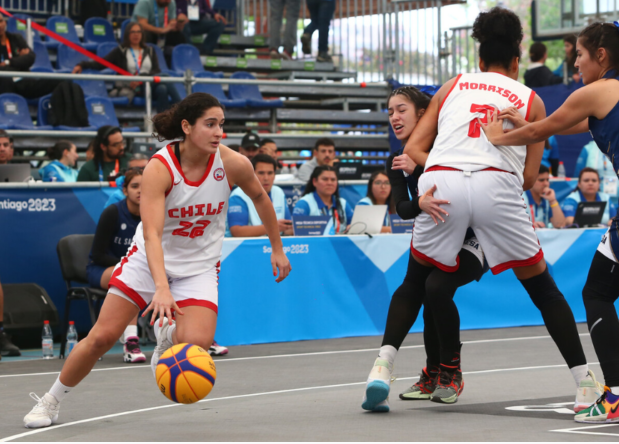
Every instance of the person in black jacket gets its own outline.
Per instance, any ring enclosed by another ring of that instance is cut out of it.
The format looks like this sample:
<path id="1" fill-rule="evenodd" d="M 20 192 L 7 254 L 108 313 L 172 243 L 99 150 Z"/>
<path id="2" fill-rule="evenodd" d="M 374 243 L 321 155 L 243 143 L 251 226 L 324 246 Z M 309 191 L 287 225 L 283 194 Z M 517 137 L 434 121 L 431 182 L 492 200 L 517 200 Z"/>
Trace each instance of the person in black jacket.
<path id="1" fill-rule="evenodd" d="M 549 68 L 544 65 L 547 58 L 547 48 L 542 42 L 537 42 L 532 44 L 529 50 L 529 55 L 532 62 L 524 74 L 525 85 L 531 88 L 542 87 L 562 83 L 563 79 L 560 77 L 555 75 Z"/>
<path id="2" fill-rule="evenodd" d="M 109 62 L 135 75 L 155 75 L 161 72 L 156 54 L 153 48 L 146 45 L 142 26 L 136 22 L 132 22 L 127 25 L 122 44 L 112 50 L 103 58 Z M 151 83 L 151 88 L 157 112 L 165 111 L 181 100 L 177 90 L 171 83 Z M 141 82 L 136 81 L 132 82 L 117 82 L 111 96 L 125 96 L 132 100 L 137 95 L 144 96 L 144 86 Z M 101 70 L 106 67 L 95 61 L 84 61 L 75 66 L 72 73 L 80 73 L 85 69 Z"/>

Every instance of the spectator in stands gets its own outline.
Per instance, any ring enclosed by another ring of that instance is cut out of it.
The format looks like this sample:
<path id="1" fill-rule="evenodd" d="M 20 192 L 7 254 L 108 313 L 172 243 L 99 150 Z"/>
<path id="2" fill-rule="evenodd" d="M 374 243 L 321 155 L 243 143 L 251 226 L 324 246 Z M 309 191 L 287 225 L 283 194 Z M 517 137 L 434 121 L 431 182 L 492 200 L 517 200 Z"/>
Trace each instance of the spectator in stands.
<path id="1" fill-rule="evenodd" d="M 161 72 L 154 49 L 146 45 L 142 26 L 136 22 L 132 22 L 127 25 L 122 43 L 107 54 L 103 59 L 135 75 L 155 75 Z M 157 112 L 162 112 L 168 109 L 175 103 L 179 102 L 181 99 L 177 90 L 172 83 L 158 83 L 150 82 L 151 89 Z M 139 81 L 127 82 L 120 81 L 115 83 L 115 87 L 109 94 L 113 97 L 128 97 L 131 103 L 136 95 L 143 97 L 145 93 L 144 85 Z M 103 70 L 105 66 L 95 61 L 84 61 L 75 66 L 72 73 L 81 73 L 83 69 Z"/>
<path id="2" fill-rule="evenodd" d="M 613 167 L 613 164 L 607 157 L 598 147 L 596 143 L 592 140 L 582 148 L 581 152 L 577 160 L 574 172 L 573 177 L 579 176 L 581 170 L 585 167 L 594 168 L 602 179 L 609 177 L 615 182 L 617 177 Z"/>
<path id="3" fill-rule="evenodd" d="M 4 298 L 3 289 L 0 283 L 0 360 L 2 356 L 20 356 L 21 353 L 18 347 L 13 344 L 4 329 L 3 321 L 4 307 Z"/>
<path id="4" fill-rule="evenodd" d="M 293 52 L 297 42 L 297 25 L 301 3 L 301 0 L 269 0 L 270 13 L 269 32 L 270 58 L 276 59 L 292 60 Z M 284 6 L 286 10 L 286 24 L 284 32 L 283 53 L 279 52 L 281 37 L 281 31 L 283 20 Z"/>
<path id="5" fill-rule="evenodd" d="M 279 155 L 278 154 L 278 149 L 276 144 L 274 140 L 268 138 L 264 139 L 261 139 L 260 143 L 259 154 L 266 154 L 270 156 L 275 160 L 277 164 L 276 173 L 278 175 L 281 170 L 282 166 L 278 159 Z"/>
<path id="6" fill-rule="evenodd" d="M 140 23 L 145 33 L 145 39 L 147 43 L 152 43 L 162 47 L 172 47 L 185 42 L 185 38 L 182 32 L 183 23 L 177 23 L 177 6 L 175 0 L 138 0 L 133 12 L 132 20 Z M 172 51 L 166 50 L 169 55 Z"/>
<path id="7" fill-rule="evenodd" d="M 566 225 L 568 226 L 573 224 L 577 208 L 579 202 L 607 202 L 604 212 L 601 223 L 610 225 L 612 222 L 611 217 L 617 213 L 617 208 L 611 201 L 609 195 L 600 191 L 600 177 L 598 172 L 594 168 L 585 167 L 580 172 L 577 188 L 563 201 L 562 207 L 566 220 Z"/>
<path id="8" fill-rule="evenodd" d="M 108 10 L 107 0 L 81 0 L 80 5 L 80 22 L 83 26 L 88 19 L 94 17 L 107 18 Z"/>
<path id="9" fill-rule="evenodd" d="M 221 14 L 217 13 L 211 8 L 209 0 L 177 0 L 177 12 L 178 22 L 184 24 L 182 28 L 186 41 L 191 43 L 191 36 L 196 35 L 206 35 L 200 46 L 200 54 L 205 55 L 212 55 L 217 45 L 219 37 L 224 31 L 227 20 Z"/>
<path id="10" fill-rule="evenodd" d="M 333 165 L 335 158 L 335 145 L 332 139 L 326 138 L 321 138 L 316 141 L 313 151 L 313 156 L 311 160 L 303 164 L 298 170 L 296 177 L 299 181 L 306 182 L 309 180 L 312 173 L 317 166 Z"/>
<path id="11" fill-rule="evenodd" d="M 564 43 L 565 57 L 564 61 L 553 73 L 563 79 L 564 75 L 564 64 L 567 71 L 567 76 L 568 82 L 576 82 L 580 81 L 580 76 L 578 72 L 574 66 L 576 59 L 576 34 L 567 34 L 563 39 Z"/>
<path id="12" fill-rule="evenodd" d="M 126 197 L 124 200 L 108 207 L 102 213 L 97 226 L 87 268 L 87 275 L 90 286 L 107 290 L 114 268 L 127 253 L 128 249 L 132 242 L 137 226 L 141 222 L 140 213 L 140 199 L 142 176 L 143 169 L 133 169 L 127 172 L 123 191 Z M 124 362 L 133 363 L 145 362 L 145 355 L 140 351 L 137 329 L 137 316 L 129 323 L 120 341 L 124 343 Z"/>
<path id="13" fill-rule="evenodd" d="M 280 232 L 286 235 L 292 235 L 293 233 L 290 211 L 287 204 L 284 191 L 274 184 L 277 163 L 271 156 L 264 154 L 257 154 L 252 160 L 255 173 L 272 202 L 278 221 Z M 257 213 L 251 198 L 244 193 L 238 186 L 230 195 L 229 205 L 227 217 L 230 232 L 233 237 L 254 237 L 266 235 L 266 231 Z"/>
<path id="14" fill-rule="evenodd" d="M 531 63 L 524 74 L 525 85 L 531 88 L 542 87 L 562 83 L 562 77 L 555 75 L 549 68 L 544 65 L 547 58 L 547 48 L 542 42 L 535 42 L 530 46 L 529 53 Z"/>
<path id="15" fill-rule="evenodd" d="M 381 230 L 382 233 L 391 233 L 390 220 L 389 214 L 396 214 L 395 203 L 392 197 L 390 181 L 385 171 L 375 171 L 371 176 L 368 182 L 368 187 L 366 197 L 362 198 L 357 204 L 357 206 L 370 205 L 387 205 L 388 207 L 385 219 L 384 225 Z"/>
<path id="16" fill-rule="evenodd" d="M 258 135 L 250 131 L 246 133 L 242 140 L 239 150 L 240 154 L 244 155 L 250 160 L 258 154 L 260 146 L 260 139 Z"/>
<path id="17" fill-rule="evenodd" d="M 65 140 L 60 140 L 48 150 L 48 156 L 52 161 L 38 171 L 43 182 L 77 182 L 78 171 L 74 168 L 79 157 L 76 146 L 72 142 Z"/>
<path id="18" fill-rule="evenodd" d="M 8 164 L 12 160 L 14 152 L 13 146 L 12 139 L 5 130 L 0 130 L 0 164 Z"/>
<path id="19" fill-rule="evenodd" d="M 94 159 L 94 140 L 92 140 L 89 144 L 86 151 L 86 160 L 87 162 L 93 159 Z"/>
<path id="20" fill-rule="evenodd" d="M 334 167 L 327 165 L 322 165 L 316 167 L 313 171 L 305 189 L 303 196 L 296 204 L 293 211 L 293 215 L 318 216 L 330 215 L 332 218 L 326 229 L 326 233 L 333 234 L 344 233 L 352 219 L 353 213 L 352 209 L 343 198 L 339 197 L 337 172 Z"/>
<path id="21" fill-rule="evenodd" d="M 555 136 L 552 136 L 546 140 L 542 159 L 541 164 L 549 168 L 552 175 L 556 176 L 558 172 L 558 168 L 560 160 L 559 146 L 557 140 Z"/>
<path id="22" fill-rule="evenodd" d="M 129 156 L 125 154 L 125 142 L 120 128 L 107 125 L 100 128 L 97 132 L 94 143 L 94 158 L 90 161 L 86 162 L 79 172 L 77 179 L 78 182 L 87 181 L 101 181 L 99 182 L 114 180 L 121 170 L 127 168 Z"/>
<path id="23" fill-rule="evenodd" d="M 555 192 L 549 185 L 549 169 L 543 165 L 540 165 L 539 174 L 537 180 L 531 189 L 523 193 L 523 198 L 527 212 L 535 228 L 560 228 L 564 227 L 566 222 L 564 214 L 556 198 Z"/>
<path id="24" fill-rule="evenodd" d="M 328 53 L 328 43 L 330 23 L 334 14 L 336 5 L 334 0 L 307 0 L 307 7 L 310 13 L 311 21 L 309 25 L 305 28 L 301 37 L 302 49 L 303 53 L 308 55 L 312 53 L 311 42 L 312 35 L 317 29 L 319 33 L 318 46 L 318 55 L 316 59 L 319 62 L 333 62 L 332 58 Z"/>
<path id="25" fill-rule="evenodd" d="M 125 199 L 124 188 L 125 174 L 128 172 L 124 172 L 124 174 L 120 176 L 115 179 L 116 186 L 116 190 L 112 193 L 106 202 L 104 208 L 121 201 Z M 133 169 L 138 169 L 143 170 L 146 166 L 149 160 L 148 156 L 142 153 L 134 153 L 131 157 L 128 163 L 128 170 L 126 171 L 131 171 Z"/>

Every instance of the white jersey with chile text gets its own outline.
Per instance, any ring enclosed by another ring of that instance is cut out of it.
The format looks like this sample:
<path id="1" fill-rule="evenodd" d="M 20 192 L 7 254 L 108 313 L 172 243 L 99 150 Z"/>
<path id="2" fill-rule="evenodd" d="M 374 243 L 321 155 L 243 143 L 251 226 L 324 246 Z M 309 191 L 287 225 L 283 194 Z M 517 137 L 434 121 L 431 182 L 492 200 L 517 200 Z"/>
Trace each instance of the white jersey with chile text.
<path id="1" fill-rule="evenodd" d="M 439 108 L 438 127 L 438 134 L 425 166 L 426 170 L 434 166 L 450 167 L 466 171 L 476 171 L 488 168 L 494 168 L 514 173 L 522 185 L 527 146 L 495 146 L 488 141 L 477 120 L 487 123 L 487 110 L 500 110 L 510 107 L 516 107 L 523 118 L 528 119 L 535 92 L 518 82 L 498 73 L 487 72 L 457 75 L 455 82 Z M 504 128 L 513 128 L 512 123 L 504 119 Z"/>
<path id="2" fill-rule="evenodd" d="M 162 240 L 166 274 L 171 278 L 180 278 L 198 275 L 216 267 L 221 257 L 228 201 L 231 190 L 228 182 L 219 150 L 211 155 L 204 176 L 196 183 L 185 178 L 180 165 L 174 153 L 174 143 L 156 152 L 153 158 L 165 164 L 171 176 L 173 186 L 166 192 L 165 205 L 165 217 Z M 137 248 L 145 252 L 142 222 L 137 227 L 134 239 Z"/>

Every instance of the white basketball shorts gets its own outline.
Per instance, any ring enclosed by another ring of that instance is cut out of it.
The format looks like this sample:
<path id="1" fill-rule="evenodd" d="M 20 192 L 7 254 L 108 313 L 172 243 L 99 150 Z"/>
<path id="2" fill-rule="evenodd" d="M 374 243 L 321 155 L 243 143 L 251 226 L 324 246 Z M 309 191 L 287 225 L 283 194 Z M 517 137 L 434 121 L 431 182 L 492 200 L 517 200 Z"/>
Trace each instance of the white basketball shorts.
<path id="1" fill-rule="evenodd" d="M 110 281 L 108 293 L 115 294 L 131 301 L 142 310 L 152 301 L 156 288 L 148 264 L 145 252 L 140 250 L 134 243 L 128 253 L 115 268 Z M 181 278 L 168 278 L 170 291 L 179 308 L 190 306 L 200 306 L 208 308 L 218 313 L 218 277 L 220 261 L 215 267 L 199 275 Z"/>
<path id="2" fill-rule="evenodd" d="M 458 255 L 468 227 L 473 229 L 494 275 L 511 268 L 533 265 L 543 259 L 543 253 L 522 199 L 522 188 L 516 176 L 510 173 L 494 169 L 471 172 L 467 172 L 445 167 L 432 167 L 420 177 L 418 187 L 420 196 L 435 184 L 437 188 L 434 198 L 448 200 L 450 204 L 442 206 L 449 214 L 444 223 L 435 224 L 429 214 L 422 212 L 415 220 L 411 249 L 413 254 L 447 272 L 457 271 L 459 264 Z"/>

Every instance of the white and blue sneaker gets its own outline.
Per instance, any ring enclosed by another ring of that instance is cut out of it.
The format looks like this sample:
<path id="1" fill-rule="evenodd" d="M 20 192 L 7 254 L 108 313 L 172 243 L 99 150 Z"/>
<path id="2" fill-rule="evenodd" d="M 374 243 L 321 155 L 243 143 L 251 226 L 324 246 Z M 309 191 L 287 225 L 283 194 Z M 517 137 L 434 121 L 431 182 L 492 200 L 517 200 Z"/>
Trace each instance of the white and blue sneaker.
<path id="1" fill-rule="evenodd" d="M 366 388 L 361 407 L 365 410 L 377 412 L 388 412 L 390 408 L 388 400 L 389 393 L 392 380 L 392 367 L 387 360 L 377 358 L 371 371 L 368 377 Z"/>
<path id="2" fill-rule="evenodd" d="M 167 334 L 170 327 L 167 317 L 163 317 L 163 326 L 159 328 L 159 319 L 156 320 L 154 326 L 154 332 L 157 339 L 157 344 L 154 349 L 153 354 L 151 360 L 151 366 L 153 374 L 156 379 L 156 370 L 158 362 L 161 356 L 170 348 L 174 345 L 167 337 Z M 172 325 L 175 325 L 175 321 L 173 321 Z"/>

